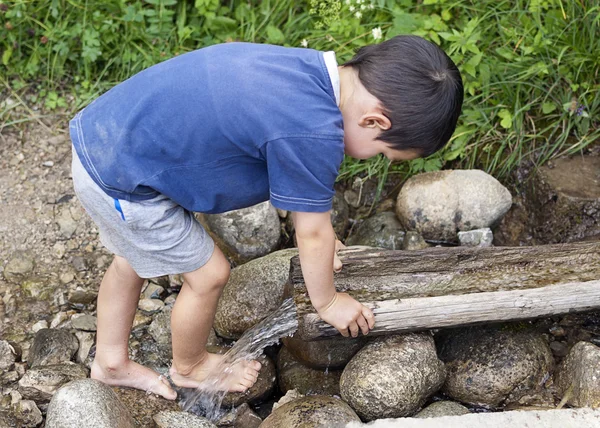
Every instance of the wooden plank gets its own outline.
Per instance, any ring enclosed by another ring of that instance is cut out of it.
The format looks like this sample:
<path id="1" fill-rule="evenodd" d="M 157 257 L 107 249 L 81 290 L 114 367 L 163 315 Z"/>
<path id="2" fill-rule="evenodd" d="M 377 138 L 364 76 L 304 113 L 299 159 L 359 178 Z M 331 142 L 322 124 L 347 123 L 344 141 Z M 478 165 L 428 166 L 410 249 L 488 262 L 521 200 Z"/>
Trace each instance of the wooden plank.
<path id="1" fill-rule="evenodd" d="M 454 295 L 389 300 L 366 304 L 374 310 L 376 323 L 375 327 L 370 334 L 376 335 L 396 333 L 490 322 L 507 321 L 534 318 L 563 313 L 584 311 L 600 308 L 600 279 L 586 282 L 563 283 L 532 289 L 488 292 Z M 339 334 L 334 328 L 320 319 L 317 314 L 309 313 L 299 316 L 298 336 L 304 340 L 312 340 L 334 336 Z"/>

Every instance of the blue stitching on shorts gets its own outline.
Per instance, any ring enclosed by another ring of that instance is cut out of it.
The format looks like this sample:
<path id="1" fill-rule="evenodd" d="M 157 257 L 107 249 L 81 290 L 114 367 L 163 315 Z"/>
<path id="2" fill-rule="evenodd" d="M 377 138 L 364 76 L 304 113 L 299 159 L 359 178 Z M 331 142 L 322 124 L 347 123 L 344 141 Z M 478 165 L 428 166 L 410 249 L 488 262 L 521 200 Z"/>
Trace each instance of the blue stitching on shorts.
<path id="1" fill-rule="evenodd" d="M 115 209 L 120 213 L 123 220 L 124 221 L 125 221 L 125 217 L 121 207 L 120 201 L 119 200 L 115 198 L 114 201 Z"/>

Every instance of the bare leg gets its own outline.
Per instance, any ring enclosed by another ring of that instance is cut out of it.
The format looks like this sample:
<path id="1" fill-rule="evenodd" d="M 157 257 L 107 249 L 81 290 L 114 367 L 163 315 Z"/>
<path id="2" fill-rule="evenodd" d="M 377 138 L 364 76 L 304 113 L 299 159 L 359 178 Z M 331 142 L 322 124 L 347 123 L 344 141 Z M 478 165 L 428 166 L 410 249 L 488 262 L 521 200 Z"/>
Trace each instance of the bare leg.
<path id="1" fill-rule="evenodd" d="M 178 296 L 172 313 L 171 324 L 173 347 L 173 366 L 171 370 L 171 378 L 176 385 L 184 387 L 197 387 L 207 376 L 211 370 L 220 363 L 222 356 L 208 353 L 205 348 L 210 330 L 213 324 L 218 301 L 224 287 L 228 280 L 230 269 L 229 264 L 220 250 L 216 246 L 213 254 L 208 262 L 196 271 L 184 274 L 184 283 Z M 233 371 L 225 380 L 221 388 L 230 391 L 245 391 L 255 383 L 260 369 L 260 363 L 256 361 L 240 363 L 233 367 Z"/>
<path id="2" fill-rule="evenodd" d="M 96 354 L 91 371 L 91 378 L 96 379 L 110 385 L 130 387 L 156 393 L 168 399 L 176 399 L 176 393 L 171 389 L 166 380 L 161 381 L 157 373 L 130 360 L 128 356 L 128 341 L 141 290 L 144 280 L 138 276 L 126 260 L 116 255 L 102 281 L 98 296 Z"/>

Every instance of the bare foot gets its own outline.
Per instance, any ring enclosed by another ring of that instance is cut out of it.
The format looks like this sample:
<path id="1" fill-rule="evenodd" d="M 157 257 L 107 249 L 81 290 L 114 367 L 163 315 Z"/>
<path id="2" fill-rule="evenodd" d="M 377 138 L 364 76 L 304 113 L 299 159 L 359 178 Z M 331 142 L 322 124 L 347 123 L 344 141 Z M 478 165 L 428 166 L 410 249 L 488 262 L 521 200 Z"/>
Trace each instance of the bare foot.
<path id="1" fill-rule="evenodd" d="M 258 361 L 241 361 L 229 368 L 225 367 L 219 368 L 219 370 L 227 370 L 221 377 L 216 389 L 232 392 L 244 392 L 253 386 L 257 379 L 261 365 Z M 175 385 L 186 388 L 197 388 L 210 375 L 219 375 L 212 370 L 217 368 L 223 359 L 223 355 L 207 353 L 205 358 L 189 370 L 184 372 L 178 372 L 174 366 L 170 370 L 171 379 Z"/>
<path id="2" fill-rule="evenodd" d="M 170 400 L 174 400 L 177 396 L 176 392 L 171 388 L 167 380 L 152 370 L 130 360 L 128 360 L 122 365 L 115 367 L 108 368 L 102 366 L 99 362 L 95 360 L 92 365 L 90 377 L 109 385 L 116 386 L 130 387 L 159 395 Z"/>

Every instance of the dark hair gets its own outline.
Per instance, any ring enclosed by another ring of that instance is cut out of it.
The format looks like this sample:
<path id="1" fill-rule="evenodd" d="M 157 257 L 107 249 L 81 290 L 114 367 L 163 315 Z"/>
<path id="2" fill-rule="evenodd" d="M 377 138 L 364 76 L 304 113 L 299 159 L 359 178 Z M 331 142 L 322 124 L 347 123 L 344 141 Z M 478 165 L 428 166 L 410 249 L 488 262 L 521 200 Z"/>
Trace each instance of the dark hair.
<path id="1" fill-rule="evenodd" d="M 387 143 L 395 149 L 411 149 L 419 151 L 422 156 L 427 156 L 441 149 L 448 141 L 454 132 L 463 101 L 463 85 L 459 70 L 443 50 L 436 45 L 420 37 L 407 35 L 394 37 L 379 44 L 362 47 L 350 61 L 346 62 L 343 66 L 351 66 L 356 69 L 361 82 L 369 92 L 380 100 L 385 114 L 390 120 L 392 124 L 391 128 L 381 132 L 379 139 Z"/>

